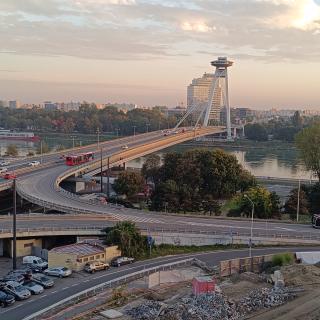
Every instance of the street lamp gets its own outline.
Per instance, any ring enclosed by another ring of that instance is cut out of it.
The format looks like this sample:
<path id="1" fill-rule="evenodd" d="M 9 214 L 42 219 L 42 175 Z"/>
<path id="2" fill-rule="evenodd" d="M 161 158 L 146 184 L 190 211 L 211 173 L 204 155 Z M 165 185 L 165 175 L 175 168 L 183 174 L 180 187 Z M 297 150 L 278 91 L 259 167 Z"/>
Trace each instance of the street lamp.
<path id="1" fill-rule="evenodd" d="M 97 128 L 97 139 L 98 149 L 100 145 L 100 130 L 101 129 Z"/>
<path id="2" fill-rule="evenodd" d="M 149 132 L 149 128 L 150 124 L 147 123 L 146 126 L 146 132 L 148 133 Z"/>
<path id="3" fill-rule="evenodd" d="M 133 126 L 133 134 L 135 137 L 135 134 L 136 130 L 135 132 L 136 126 Z"/>
<path id="4" fill-rule="evenodd" d="M 16 225 L 16 210 L 17 212 L 16 203 L 16 194 L 17 196 L 16 189 L 16 179 L 13 179 L 13 250 L 12 255 L 13 261 L 12 259 L 13 265 L 12 264 L 13 270 L 16 270 L 17 264 L 16 266 L 17 261 L 17 257 L 16 248 L 17 250 L 16 241 L 16 234 L 17 230 Z"/>
<path id="5" fill-rule="evenodd" d="M 246 193 L 244 196 L 244 197 L 248 199 L 250 202 L 252 206 L 251 217 L 251 229 L 250 234 L 249 251 L 249 256 L 251 259 L 252 255 L 252 244 L 253 230 L 253 226 L 254 210 L 254 203 Z"/>
<path id="6" fill-rule="evenodd" d="M 296 218 L 297 222 L 299 222 L 300 205 L 300 195 L 301 185 L 301 181 L 299 178 L 298 190 L 297 199 L 297 203 Z"/>

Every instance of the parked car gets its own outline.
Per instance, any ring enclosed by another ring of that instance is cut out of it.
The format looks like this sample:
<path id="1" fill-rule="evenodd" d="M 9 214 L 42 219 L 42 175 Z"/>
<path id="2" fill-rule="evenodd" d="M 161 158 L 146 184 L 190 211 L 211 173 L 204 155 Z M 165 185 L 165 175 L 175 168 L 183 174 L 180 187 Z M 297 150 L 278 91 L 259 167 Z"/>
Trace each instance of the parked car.
<path id="1" fill-rule="evenodd" d="M 3 291 L 0 291 L 0 307 L 6 307 L 12 305 L 16 300 L 13 295 L 7 293 Z"/>
<path id="2" fill-rule="evenodd" d="M 135 261 L 134 258 L 126 257 L 116 257 L 118 258 L 114 258 L 111 262 L 112 267 L 113 266 L 120 267 L 120 266 L 133 263 Z"/>
<path id="3" fill-rule="evenodd" d="M 14 173 L 12 172 L 8 172 L 4 175 L 4 179 L 10 180 L 11 179 L 16 179 L 17 177 L 18 176 Z"/>
<path id="4" fill-rule="evenodd" d="M 99 261 L 94 261 L 85 264 L 84 269 L 86 272 L 93 273 L 100 270 L 106 270 L 110 267 L 108 263 L 103 262 Z"/>
<path id="5" fill-rule="evenodd" d="M 44 287 L 33 281 L 28 281 L 24 283 L 24 287 L 28 289 L 31 293 L 32 294 L 36 295 L 40 294 L 44 291 Z"/>
<path id="6" fill-rule="evenodd" d="M 46 275 L 60 277 L 60 278 L 65 277 L 71 276 L 72 272 L 69 268 L 63 267 L 52 267 L 54 268 L 49 268 L 45 270 L 44 269 L 44 274 Z"/>
<path id="7" fill-rule="evenodd" d="M 29 268 L 24 268 L 22 269 L 17 269 L 9 272 L 8 275 L 22 275 L 24 278 L 24 280 L 31 280 L 32 276 L 32 270 Z"/>
<path id="8" fill-rule="evenodd" d="M 46 289 L 52 287 L 54 285 L 54 281 L 48 277 L 41 274 L 40 274 L 33 275 L 32 280 L 32 281 L 40 285 Z"/>
<path id="9" fill-rule="evenodd" d="M 22 284 L 24 283 L 25 279 L 24 275 L 17 273 L 18 274 L 12 273 L 11 274 L 7 274 L 7 275 L 3 277 L 2 281 L 9 282 L 7 281 L 12 281 Z"/>
<path id="10" fill-rule="evenodd" d="M 0 166 L 6 166 L 10 164 L 10 162 L 8 161 L 1 161 L 0 164 Z"/>
<path id="11" fill-rule="evenodd" d="M 3 286 L 2 290 L 9 294 L 13 295 L 17 300 L 22 300 L 27 299 L 31 296 L 31 292 L 22 285 L 20 283 L 13 281 L 8 281 L 4 287 Z"/>
<path id="12" fill-rule="evenodd" d="M 6 173 L 8 170 L 6 167 L 1 167 L 0 170 L 0 174 Z"/>
<path id="13" fill-rule="evenodd" d="M 38 257 L 34 256 L 27 256 L 23 257 L 23 264 L 25 264 L 29 265 L 31 264 L 35 266 L 33 267 L 37 266 L 43 270 L 47 268 L 48 267 L 48 263 L 44 260 Z"/>
<path id="14" fill-rule="evenodd" d="M 40 165 L 40 162 L 35 160 L 36 161 L 32 161 L 27 165 L 34 167 L 32 166 L 36 166 Z"/>
<path id="15" fill-rule="evenodd" d="M 124 149 L 128 149 L 128 146 L 126 145 L 124 145 L 120 148 Z"/>
<path id="16" fill-rule="evenodd" d="M 41 267 L 36 264 L 31 263 L 27 263 L 23 265 L 27 266 L 25 267 L 31 270 L 33 274 L 34 273 L 38 273 L 43 271 L 42 267 Z"/>

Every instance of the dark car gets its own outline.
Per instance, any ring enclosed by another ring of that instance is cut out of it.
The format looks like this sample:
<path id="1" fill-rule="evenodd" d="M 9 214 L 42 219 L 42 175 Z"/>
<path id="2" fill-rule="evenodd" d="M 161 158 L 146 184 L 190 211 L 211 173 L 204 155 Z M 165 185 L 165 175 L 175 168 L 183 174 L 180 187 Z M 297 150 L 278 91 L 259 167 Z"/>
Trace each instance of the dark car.
<path id="1" fill-rule="evenodd" d="M 42 286 L 46 289 L 52 287 L 54 285 L 54 281 L 48 277 L 41 274 L 35 274 L 37 275 L 33 275 L 32 281 Z"/>
<path id="2" fill-rule="evenodd" d="M 9 282 L 7 281 L 12 281 L 17 282 L 21 284 L 23 284 L 25 280 L 25 279 L 24 275 L 23 275 L 19 273 L 15 274 L 16 273 L 10 273 L 12 274 L 8 274 L 4 277 L 3 277 L 2 281 Z"/>
<path id="3" fill-rule="evenodd" d="M 28 268 L 34 273 L 39 273 L 43 271 L 43 269 L 39 266 L 35 264 L 31 263 L 29 264 L 30 263 L 26 264 L 25 264 L 27 268 Z"/>
<path id="4" fill-rule="evenodd" d="M 6 307 L 14 303 L 15 301 L 15 299 L 13 295 L 5 293 L 4 291 L 0 291 L 0 306 L 2 307 Z"/>
<path id="5" fill-rule="evenodd" d="M 23 269 L 18 269 L 11 271 L 7 274 L 9 276 L 14 275 L 18 276 L 16 275 L 22 275 L 24 278 L 24 280 L 31 280 L 32 276 L 32 270 L 29 268 L 21 268 Z"/>
<path id="6" fill-rule="evenodd" d="M 111 261 L 111 265 L 113 266 L 120 267 L 120 266 L 133 263 L 135 261 L 134 258 L 124 257 L 120 256 L 120 257 L 115 258 Z"/>

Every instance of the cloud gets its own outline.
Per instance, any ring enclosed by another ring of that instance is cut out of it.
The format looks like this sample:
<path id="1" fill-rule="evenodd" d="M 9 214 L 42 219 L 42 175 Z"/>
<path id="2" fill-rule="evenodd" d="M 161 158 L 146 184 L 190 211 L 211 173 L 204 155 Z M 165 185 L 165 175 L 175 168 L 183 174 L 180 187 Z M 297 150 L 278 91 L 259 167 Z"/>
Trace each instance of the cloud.
<path id="1" fill-rule="evenodd" d="M 306 59 L 317 60 L 320 56 L 320 30 L 319 26 L 320 8 L 313 0 L 197 0 L 173 0 L 169 1 L 151 0 L 67 0 L 0 0 L 0 52 L 11 52 L 24 55 L 34 54 L 60 56 L 72 56 L 90 59 L 119 60 L 164 59 L 176 56 L 218 51 L 235 56 L 272 61 L 276 59 L 301 61 Z"/>

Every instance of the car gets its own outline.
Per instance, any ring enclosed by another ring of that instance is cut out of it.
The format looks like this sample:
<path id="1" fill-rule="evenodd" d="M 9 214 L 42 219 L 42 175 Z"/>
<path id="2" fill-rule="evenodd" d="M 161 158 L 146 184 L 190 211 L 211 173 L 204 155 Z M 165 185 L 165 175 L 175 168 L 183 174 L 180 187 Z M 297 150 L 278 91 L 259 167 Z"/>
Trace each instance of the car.
<path id="1" fill-rule="evenodd" d="M 8 294 L 5 292 L 0 290 L 0 306 L 2 307 L 6 307 L 13 304 L 15 301 L 15 299 L 13 295 L 9 294 Z"/>
<path id="2" fill-rule="evenodd" d="M 24 283 L 25 279 L 24 275 L 23 275 L 19 273 L 15 274 L 16 273 L 10 273 L 8 274 L 2 278 L 2 281 L 9 282 L 7 281 L 12 281 L 22 284 Z"/>
<path id="3" fill-rule="evenodd" d="M 54 281 L 48 277 L 41 274 L 40 274 L 33 275 L 32 280 L 32 281 L 40 285 L 46 289 L 54 286 Z"/>
<path id="4" fill-rule="evenodd" d="M 124 145 L 120 148 L 124 149 L 128 149 L 128 146 L 126 145 Z"/>
<path id="5" fill-rule="evenodd" d="M 109 264 L 101 261 L 92 261 L 94 262 L 89 262 L 85 264 L 84 269 L 86 272 L 93 273 L 100 270 L 107 270 L 110 266 Z"/>
<path id="6" fill-rule="evenodd" d="M 44 291 L 44 287 L 37 283 L 33 281 L 26 281 L 23 286 L 28 289 L 31 293 L 32 294 L 36 295 L 40 294 Z"/>
<path id="7" fill-rule="evenodd" d="M 121 257 L 117 257 L 112 260 L 111 263 L 112 266 L 120 267 L 120 266 L 133 263 L 135 261 L 134 258 L 119 256 Z"/>
<path id="8" fill-rule="evenodd" d="M 42 270 L 46 269 L 48 266 L 48 265 L 47 261 L 44 260 L 39 257 L 35 256 L 24 256 L 23 259 L 22 263 L 29 266 L 30 264 L 33 265 L 33 268 L 36 268 L 36 266 Z"/>
<path id="9" fill-rule="evenodd" d="M 4 175 L 4 179 L 11 180 L 12 179 L 16 179 L 17 178 L 16 174 L 12 172 L 9 172 Z"/>
<path id="10" fill-rule="evenodd" d="M 32 277 L 32 270 L 29 268 L 25 268 L 21 269 L 18 269 L 11 271 L 7 274 L 8 276 L 12 275 L 19 276 L 23 276 L 24 278 L 24 280 L 30 280 Z"/>
<path id="11" fill-rule="evenodd" d="M 13 281 L 9 281 L 0 289 L 7 293 L 14 296 L 17 300 L 22 300 L 27 299 L 31 296 L 31 292 L 22 285 L 20 283 Z"/>
<path id="12" fill-rule="evenodd" d="M 32 166 L 36 166 L 40 165 L 40 162 L 35 160 L 36 161 L 32 161 L 27 165 L 34 167 Z"/>
<path id="13" fill-rule="evenodd" d="M 70 276 L 72 273 L 72 272 L 69 268 L 65 267 L 52 267 L 54 268 L 49 268 L 43 271 L 45 272 L 42 272 L 46 275 L 59 277 L 61 278 Z"/>
<path id="14" fill-rule="evenodd" d="M 0 166 L 7 166 L 11 163 L 8 161 L 1 161 L 0 164 Z"/>
<path id="15" fill-rule="evenodd" d="M 9 170 L 5 167 L 1 167 L 3 168 L 0 168 L 0 174 L 7 172 Z"/>

